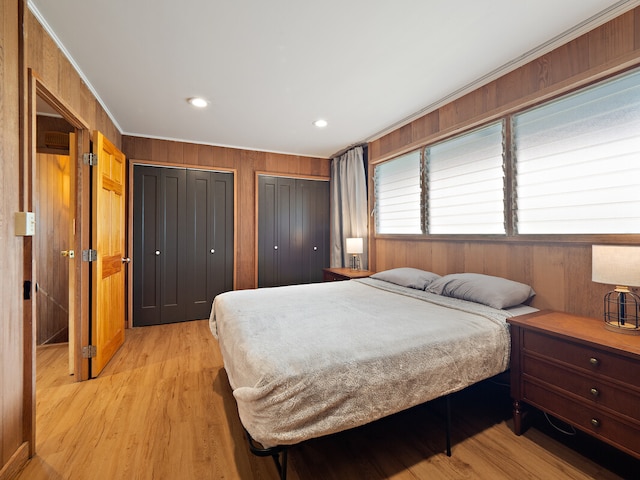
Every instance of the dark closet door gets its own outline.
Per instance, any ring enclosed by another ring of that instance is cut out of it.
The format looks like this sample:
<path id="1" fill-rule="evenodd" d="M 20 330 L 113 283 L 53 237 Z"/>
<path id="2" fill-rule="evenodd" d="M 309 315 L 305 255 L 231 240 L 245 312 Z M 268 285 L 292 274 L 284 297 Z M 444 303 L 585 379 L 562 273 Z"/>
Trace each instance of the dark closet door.
<path id="1" fill-rule="evenodd" d="M 322 268 L 329 265 L 328 249 L 329 235 L 329 203 L 328 182 L 280 177 L 260 176 L 258 183 L 259 192 L 258 233 L 258 287 L 266 287 L 322 281 Z"/>
<path id="2" fill-rule="evenodd" d="M 186 170 L 143 166 L 134 166 L 134 173 L 134 313 L 134 326 L 176 322 L 184 319 L 185 301 L 185 273 L 186 253 L 184 235 L 186 224 L 185 212 L 186 206 Z"/>
<path id="3" fill-rule="evenodd" d="M 323 268 L 329 266 L 329 181 L 297 180 L 297 187 L 296 192 L 297 220 L 298 230 L 301 236 L 302 276 L 301 283 L 323 282 Z"/>
<path id="4" fill-rule="evenodd" d="M 233 289 L 233 174 L 207 171 L 187 170 L 187 177 L 187 294 L 188 298 L 187 303 L 186 320 L 205 319 L 209 317 L 213 300 L 217 294 Z"/>
<path id="5" fill-rule="evenodd" d="M 270 287 L 297 283 L 295 264 L 299 256 L 296 246 L 295 229 L 295 179 L 265 176 L 259 176 L 259 180 L 258 263 L 258 287 Z"/>

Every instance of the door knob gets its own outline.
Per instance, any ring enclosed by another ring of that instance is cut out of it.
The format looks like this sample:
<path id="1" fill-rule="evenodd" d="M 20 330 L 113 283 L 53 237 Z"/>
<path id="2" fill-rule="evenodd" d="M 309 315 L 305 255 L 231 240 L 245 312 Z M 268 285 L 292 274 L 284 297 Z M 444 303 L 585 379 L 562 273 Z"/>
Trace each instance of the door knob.
<path id="1" fill-rule="evenodd" d="M 67 250 L 63 250 L 62 252 L 61 250 L 61 256 L 66 257 L 70 254 L 69 253 Z"/>
<path id="2" fill-rule="evenodd" d="M 278 245 L 274 246 L 274 250 L 278 250 L 278 246 L 276 246 Z"/>
<path id="3" fill-rule="evenodd" d="M 156 250 L 155 253 L 156 256 L 159 256 L 161 252 L 158 250 Z"/>
<path id="4" fill-rule="evenodd" d="M 215 252 L 215 249 L 211 249 L 210 252 L 212 254 L 216 253 Z"/>
<path id="5" fill-rule="evenodd" d="M 132 260 L 128 257 L 120 259 L 122 260 L 122 263 L 130 263 L 131 261 Z"/>
<path id="6" fill-rule="evenodd" d="M 318 249 L 317 245 L 316 247 L 315 245 L 313 248 L 314 251 L 317 251 Z"/>

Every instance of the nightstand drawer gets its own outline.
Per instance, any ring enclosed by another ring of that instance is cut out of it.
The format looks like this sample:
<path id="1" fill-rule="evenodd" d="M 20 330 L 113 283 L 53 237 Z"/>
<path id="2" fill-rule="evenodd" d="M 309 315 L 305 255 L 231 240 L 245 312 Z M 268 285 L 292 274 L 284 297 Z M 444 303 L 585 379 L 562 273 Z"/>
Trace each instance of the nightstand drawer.
<path id="1" fill-rule="evenodd" d="M 524 380 L 524 396 L 523 400 L 573 425 L 590 434 L 605 440 L 635 456 L 640 456 L 640 445 L 637 441 L 640 437 L 640 424 L 628 423 L 619 420 L 600 411 L 596 408 L 591 408 L 579 402 L 575 402 L 550 390 Z"/>
<path id="2" fill-rule="evenodd" d="M 523 359 L 523 373 L 525 381 L 530 380 L 539 383 L 549 384 L 557 388 L 578 396 L 590 403 L 595 408 L 604 407 L 636 420 L 640 423 L 640 392 L 635 392 L 616 386 L 597 378 L 580 374 L 543 360 L 525 355 Z"/>
<path id="3" fill-rule="evenodd" d="M 524 336 L 523 346 L 525 351 L 563 362 L 595 375 L 601 375 L 640 388 L 640 376 L 637 371 L 638 367 L 637 361 L 583 345 L 577 344 L 535 332 L 527 331 Z"/>

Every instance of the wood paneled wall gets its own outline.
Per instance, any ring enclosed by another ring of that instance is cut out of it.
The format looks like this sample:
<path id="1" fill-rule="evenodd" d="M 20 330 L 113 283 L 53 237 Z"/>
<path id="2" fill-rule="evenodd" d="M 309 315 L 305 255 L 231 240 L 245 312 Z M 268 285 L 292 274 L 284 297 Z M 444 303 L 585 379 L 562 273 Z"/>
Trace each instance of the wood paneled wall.
<path id="1" fill-rule="evenodd" d="M 37 344 L 68 342 L 69 302 L 69 258 L 61 255 L 62 251 L 69 250 L 70 224 L 70 157 L 66 155 L 57 155 L 37 153 L 37 181 L 37 198 L 35 212 L 38 235 L 34 238 L 36 263 L 37 292 L 35 296 L 37 302 L 36 313 L 36 324 Z"/>
<path id="2" fill-rule="evenodd" d="M 19 101 L 20 97 L 18 52 L 19 30 L 19 3 L 14 0 L 1 0 L 0 5 L 0 157 L 1 175 L 0 184 L 0 288 L 0 304 L 2 308 L 0 315 L 0 479 L 9 478 L 27 459 L 29 445 L 25 444 L 23 406 L 24 395 L 23 344 L 24 340 L 22 291 L 23 269 L 23 237 L 15 237 L 14 222 L 14 213 L 21 210 L 21 187 L 19 133 Z"/>
<path id="3" fill-rule="evenodd" d="M 322 177 L 328 178 L 330 174 L 330 159 L 324 159 L 246 150 L 127 136 L 123 136 L 123 151 L 130 161 L 140 160 L 152 162 L 156 165 L 179 165 L 187 167 L 197 167 L 228 169 L 236 170 L 236 241 L 236 262 L 235 281 L 236 289 L 256 288 L 256 230 L 257 226 L 256 207 L 256 172 L 265 173 L 272 175 Z"/>
<path id="4" fill-rule="evenodd" d="M 121 146 L 121 134 L 69 62 L 27 8 L 25 0 L 0 0 L 0 164 L 1 168 L 0 207 L 0 301 L 2 308 L 0 327 L 0 480 L 11 478 L 33 451 L 34 428 L 31 395 L 34 380 L 31 371 L 24 365 L 30 365 L 32 336 L 30 310 L 31 302 L 23 300 L 23 279 L 32 279 L 30 258 L 25 259 L 23 252 L 31 250 L 31 238 L 15 237 L 14 212 L 32 209 L 31 201 L 35 170 L 27 161 L 28 145 L 21 142 L 29 128 L 27 114 L 21 116 L 20 106 L 27 107 L 27 69 L 31 68 L 47 88 L 93 129 L 101 130 L 116 146 Z"/>
<path id="5" fill-rule="evenodd" d="M 370 169 L 368 178 L 373 178 L 374 164 L 472 127 L 506 115 L 631 67 L 640 65 L 640 8 L 636 8 L 498 79 L 370 143 L 369 148 Z M 551 308 L 594 317 L 602 317 L 602 296 L 613 287 L 591 283 L 591 243 L 606 242 L 640 244 L 637 235 L 591 239 L 583 238 L 574 241 L 549 238 L 527 242 L 511 238 L 486 241 L 481 239 L 452 239 L 444 240 L 424 238 L 371 237 L 371 269 L 379 270 L 408 265 L 434 271 L 440 274 L 468 271 L 502 276 L 533 285 L 537 293 L 532 305 L 541 308 Z M 370 200 L 374 198 L 373 184 L 369 183 Z M 374 224 L 369 227 L 373 236 Z"/>

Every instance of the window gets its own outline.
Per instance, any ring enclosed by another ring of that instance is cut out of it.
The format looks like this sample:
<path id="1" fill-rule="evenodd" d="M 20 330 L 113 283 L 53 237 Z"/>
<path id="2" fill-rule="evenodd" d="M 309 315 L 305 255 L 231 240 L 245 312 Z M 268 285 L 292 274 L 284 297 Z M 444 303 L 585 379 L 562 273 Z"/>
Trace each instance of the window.
<path id="1" fill-rule="evenodd" d="M 513 140 L 516 170 L 515 181 L 516 188 L 515 217 L 517 234 L 611 234 L 640 233 L 640 70 L 613 79 L 517 115 L 513 117 Z"/>
<path id="2" fill-rule="evenodd" d="M 505 234 L 504 191 L 504 162 L 503 121 L 488 126 L 434 145 L 426 149 L 428 188 L 428 232 L 432 234 Z"/>
<path id="3" fill-rule="evenodd" d="M 508 118 L 423 148 L 377 166 L 375 170 L 376 194 L 376 232 L 388 234 L 510 234 L 640 234 L 640 68 L 510 117 L 511 138 L 506 139 L 505 126 Z"/>
<path id="4" fill-rule="evenodd" d="M 418 234 L 423 233 L 421 212 L 421 155 L 419 149 L 375 167 L 376 226 L 376 232 L 382 234 Z"/>

